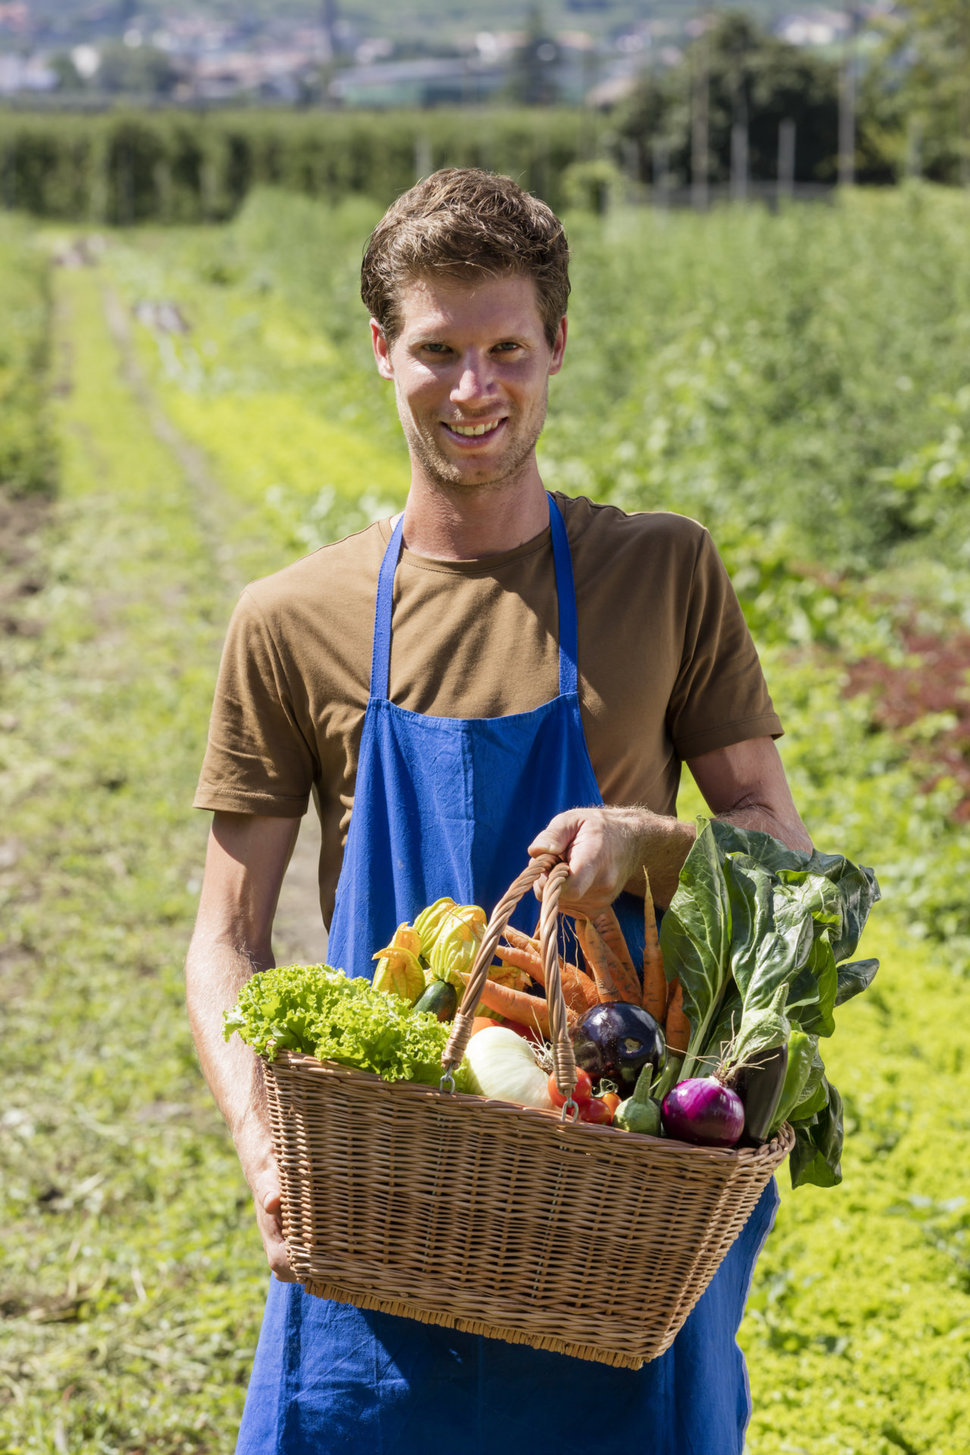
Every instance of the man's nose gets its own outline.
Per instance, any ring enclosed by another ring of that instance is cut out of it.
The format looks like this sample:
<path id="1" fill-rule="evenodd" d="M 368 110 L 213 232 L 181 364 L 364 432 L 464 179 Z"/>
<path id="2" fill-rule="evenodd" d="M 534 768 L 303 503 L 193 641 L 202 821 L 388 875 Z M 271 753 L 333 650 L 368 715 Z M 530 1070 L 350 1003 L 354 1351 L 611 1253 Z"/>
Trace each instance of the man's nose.
<path id="1" fill-rule="evenodd" d="M 461 360 L 457 379 L 452 390 L 453 401 L 466 403 L 481 398 L 488 398 L 494 391 L 495 386 L 488 355 L 477 354 L 467 355 Z"/>

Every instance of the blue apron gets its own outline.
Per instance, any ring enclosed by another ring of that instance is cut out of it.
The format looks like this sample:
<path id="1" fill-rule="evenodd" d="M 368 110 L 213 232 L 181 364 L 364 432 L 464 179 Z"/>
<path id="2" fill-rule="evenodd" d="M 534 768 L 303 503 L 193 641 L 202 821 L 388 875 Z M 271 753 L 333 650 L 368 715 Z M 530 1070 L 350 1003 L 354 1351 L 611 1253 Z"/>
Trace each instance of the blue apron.
<path id="1" fill-rule="evenodd" d="M 757 1255 L 774 1218 L 777 1195 L 772 1183 L 668 1353 L 635 1373 L 308 1296 L 299 1285 L 271 1282 L 235 1455 L 425 1455 L 450 1448 L 468 1455 L 532 1455 L 552 1448 L 560 1455 L 587 1455 L 602 1448 L 650 1451 L 650 1455 L 741 1455 L 750 1407 L 745 1367 L 735 1339 Z M 387 700 L 394 576 L 403 540 L 400 522 L 389 540 L 378 583 L 370 698 L 364 719 L 353 811 L 330 931 L 328 961 L 350 973 L 370 976 L 374 950 L 388 941 L 395 927 L 444 894 L 491 909 L 527 862 L 527 845 L 555 814 L 571 807 L 603 803 L 584 739 L 577 685 L 577 619 L 570 554 L 564 521 L 550 496 L 550 521 L 559 610 L 560 691 L 555 699 L 528 713 L 469 720 L 420 716 Z M 642 905 L 621 905 L 620 920 L 633 946 L 642 946 Z M 527 928 L 537 915 L 535 903 L 524 907 Z"/>

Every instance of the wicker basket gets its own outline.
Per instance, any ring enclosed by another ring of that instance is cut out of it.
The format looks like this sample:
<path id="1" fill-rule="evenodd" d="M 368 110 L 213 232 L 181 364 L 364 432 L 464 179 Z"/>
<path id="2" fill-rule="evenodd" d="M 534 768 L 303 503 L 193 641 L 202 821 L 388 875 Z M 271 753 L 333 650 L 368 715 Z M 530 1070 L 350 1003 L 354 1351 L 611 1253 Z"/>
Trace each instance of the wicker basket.
<path id="1" fill-rule="evenodd" d="M 413 1084 L 387 1084 L 374 1075 L 283 1052 L 265 1068 L 270 1115 L 281 1178 L 283 1225 L 292 1269 L 311 1294 L 634 1370 L 667 1350 L 794 1142 L 788 1125 L 768 1146 L 748 1149 L 710 1149 L 562 1119 L 560 1114 Z M 575 1077 L 558 974 L 556 915 L 563 870 L 547 857 L 531 864 L 493 913 L 445 1054 L 446 1070 L 460 1063 L 489 963 L 516 901 L 541 873 L 548 873 L 541 928 L 557 1075 Z"/>

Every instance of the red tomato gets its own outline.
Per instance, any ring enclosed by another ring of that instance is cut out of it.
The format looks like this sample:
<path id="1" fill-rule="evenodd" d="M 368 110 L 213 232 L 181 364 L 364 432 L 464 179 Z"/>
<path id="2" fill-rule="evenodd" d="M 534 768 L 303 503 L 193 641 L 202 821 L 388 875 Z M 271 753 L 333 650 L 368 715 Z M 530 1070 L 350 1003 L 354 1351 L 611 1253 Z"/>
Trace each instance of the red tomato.
<path id="1" fill-rule="evenodd" d="M 592 1098 L 592 1083 L 588 1073 L 582 1068 L 577 1068 L 577 1076 L 576 1083 L 573 1093 L 573 1098 L 581 1108 Z M 548 1089 L 555 1106 L 562 1106 L 567 1099 L 557 1086 L 554 1074 L 550 1074 L 548 1080 Z"/>
<path id="2" fill-rule="evenodd" d="M 580 1105 L 578 1120 L 596 1124 L 610 1124 L 613 1119 L 613 1111 L 603 1098 L 594 1097 Z"/>
<path id="3" fill-rule="evenodd" d="M 487 1027 L 500 1026 L 501 1022 L 486 1016 L 478 1016 L 473 1019 L 472 1028 L 472 1035 Z"/>

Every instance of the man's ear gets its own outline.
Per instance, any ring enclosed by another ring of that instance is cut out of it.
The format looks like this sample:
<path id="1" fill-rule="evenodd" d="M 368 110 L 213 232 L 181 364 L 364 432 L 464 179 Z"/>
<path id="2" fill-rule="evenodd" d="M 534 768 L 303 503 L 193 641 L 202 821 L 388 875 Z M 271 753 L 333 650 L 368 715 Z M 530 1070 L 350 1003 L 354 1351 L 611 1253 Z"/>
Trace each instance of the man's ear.
<path id="1" fill-rule="evenodd" d="M 372 347 L 378 371 L 382 378 L 389 380 L 393 378 L 393 367 L 390 355 L 390 346 L 382 327 L 374 317 L 370 321 Z"/>
<path id="2" fill-rule="evenodd" d="M 567 331 L 567 319 L 564 315 L 560 322 L 553 348 L 549 371 L 550 375 L 558 373 L 563 365 Z"/>

